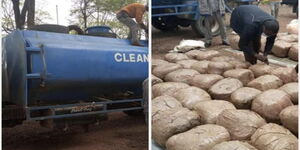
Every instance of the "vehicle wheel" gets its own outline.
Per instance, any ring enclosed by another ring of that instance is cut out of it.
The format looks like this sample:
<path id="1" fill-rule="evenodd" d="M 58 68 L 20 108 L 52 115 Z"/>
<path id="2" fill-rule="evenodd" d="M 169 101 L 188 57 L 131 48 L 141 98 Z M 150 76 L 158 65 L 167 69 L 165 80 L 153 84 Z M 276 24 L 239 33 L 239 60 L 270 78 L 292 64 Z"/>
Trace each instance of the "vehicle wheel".
<path id="1" fill-rule="evenodd" d="M 40 25 L 36 25 L 30 28 L 27 29 L 29 30 L 44 31 L 48 32 L 63 33 L 67 33 L 69 32 L 68 27 L 60 25 L 52 24 L 42 24 Z"/>
<path id="2" fill-rule="evenodd" d="M 68 32 L 72 31 L 72 30 L 76 31 L 78 35 L 83 35 L 84 33 L 84 32 L 79 26 L 75 25 L 69 25 L 68 28 Z"/>
<path id="3" fill-rule="evenodd" d="M 192 29 L 200 36 L 202 37 L 206 34 L 204 34 L 206 31 L 204 20 L 205 18 L 204 16 L 200 16 L 199 19 L 192 24 Z M 216 36 L 220 34 L 220 27 L 216 20 L 214 19 L 210 19 L 211 27 L 212 27 L 211 30 L 212 36 Z"/>
<path id="4" fill-rule="evenodd" d="M 162 31 L 170 31 L 175 30 L 178 26 L 177 21 L 178 19 L 174 16 L 167 16 L 163 17 L 153 17 L 152 20 L 152 25 L 156 28 Z"/>

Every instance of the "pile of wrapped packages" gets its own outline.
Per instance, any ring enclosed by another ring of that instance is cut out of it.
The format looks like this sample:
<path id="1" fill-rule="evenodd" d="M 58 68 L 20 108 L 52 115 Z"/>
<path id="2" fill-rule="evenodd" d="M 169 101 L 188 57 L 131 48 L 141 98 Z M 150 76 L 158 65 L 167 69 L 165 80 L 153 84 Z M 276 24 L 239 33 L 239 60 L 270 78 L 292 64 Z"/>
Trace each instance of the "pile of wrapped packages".
<path id="1" fill-rule="evenodd" d="M 152 136 L 155 143 L 168 150 L 235 150 L 233 149 L 250 150 L 298 150 L 298 79 L 297 74 L 294 68 L 269 65 L 261 63 L 251 65 L 238 57 L 221 55 L 220 51 L 212 50 L 192 50 L 184 53 L 167 53 L 163 59 L 152 59 Z"/>

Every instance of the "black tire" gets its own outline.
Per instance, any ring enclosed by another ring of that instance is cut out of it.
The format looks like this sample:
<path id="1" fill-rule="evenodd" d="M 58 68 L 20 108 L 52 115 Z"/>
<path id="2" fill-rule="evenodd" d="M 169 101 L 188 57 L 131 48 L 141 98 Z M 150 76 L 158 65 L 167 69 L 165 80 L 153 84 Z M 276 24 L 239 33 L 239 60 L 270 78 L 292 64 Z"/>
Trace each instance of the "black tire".
<path id="1" fill-rule="evenodd" d="M 113 38 L 117 38 L 117 35 L 114 33 L 101 32 L 98 32 L 94 33 L 87 33 L 86 35 L 92 36 L 105 37 Z"/>
<path id="2" fill-rule="evenodd" d="M 69 25 L 68 28 L 68 32 L 72 31 L 72 30 L 76 31 L 78 35 L 83 35 L 84 33 L 84 32 L 79 26 L 75 25 Z"/>
<path id="3" fill-rule="evenodd" d="M 174 16 L 166 16 L 162 17 L 153 17 L 152 20 L 152 25 L 157 29 L 158 29 L 162 31 L 172 31 L 178 28 L 177 20 L 179 20 Z"/>
<path id="4" fill-rule="evenodd" d="M 49 32 L 62 33 L 66 33 L 68 34 L 69 32 L 68 27 L 60 25 L 52 24 L 43 24 L 39 25 L 36 25 L 30 28 L 27 29 L 29 30 L 44 31 Z"/>
<path id="5" fill-rule="evenodd" d="M 195 32 L 201 37 L 204 37 L 205 34 L 203 33 L 207 32 L 204 30 L 206 30 L 204 22 L 205 17 L 204 16 L 200 16 L 198 20 L 197 20 L 192 24 L 192 28 L 194 31 Z M 216 20 L 210 20 L 212 28 L 211 30 L 212 34 L 212 36 L 218 36 L 220 33 L 220 27 Z"/>

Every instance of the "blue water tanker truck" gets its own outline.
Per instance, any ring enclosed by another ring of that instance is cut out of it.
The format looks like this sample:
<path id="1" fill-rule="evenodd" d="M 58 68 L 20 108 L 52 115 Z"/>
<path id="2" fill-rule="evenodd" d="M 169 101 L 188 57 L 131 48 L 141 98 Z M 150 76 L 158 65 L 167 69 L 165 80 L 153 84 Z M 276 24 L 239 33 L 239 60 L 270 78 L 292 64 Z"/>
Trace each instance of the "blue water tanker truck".
<path id="1" fill-rule="evenodd" d="M 204 20 L 205 16 L 201 16 L 199 13 L 199 0 L 152 0 L 152 23 L 153 27 L 162 31 L 168 31 L 177 29 L 179 27 L 187 27 L 191 26 L 194 31 L 200 36 L 204 36 L 205 31 L 206 29 L 204 24 Z M 234 8 L 240 5 L 251 4 L 257 0 L 224 0 L 225 4 L 225 8 L 226 12 L 231 13 Z M 211 28 L 211 32 L 214 37 L 220 34 L 220 26 L 214 18 L 210 18 Z"/>
<path id="2" fill-rule="evenodd" d="M 144 47 L 131 46 L 128 40 L 111 37 L 95 36 L 98 29 L 94 27 L 84 31 L 90 34 L 79 35 L 31 30 L 15 30 L 2 39 L 2 117 L 3 127 L 12 127 L 19 124 L 26 120 L 31 120 L 40 121 L 41 126 L 52 127 L 65 128 L 71 125 L 87 125 L 92 123 L 96 123 L 107 118 L 107 113 L 123 111 L 129 115 L 139 115 L 143 114 L 144 105 L 143 94 L 143 82 L 148 76 L 148 43 L 143 40 Z M 102 31 L 107 27 L 97 27 Z"/>

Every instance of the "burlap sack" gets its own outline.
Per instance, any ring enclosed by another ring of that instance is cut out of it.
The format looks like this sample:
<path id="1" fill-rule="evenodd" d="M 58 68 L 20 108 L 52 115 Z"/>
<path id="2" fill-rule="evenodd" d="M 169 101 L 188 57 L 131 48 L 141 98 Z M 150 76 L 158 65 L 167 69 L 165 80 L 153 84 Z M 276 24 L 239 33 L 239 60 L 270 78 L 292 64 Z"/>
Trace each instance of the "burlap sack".
<path id="1" fill-rule="evenodd" d="M 254 79 L 254 75 L 252 71 L 248 69 L 231 69 L 233 70 L 228 70 L 225 72 L 224 72 L 223 76 L 226 77 L 230 77 L 235 78 L 241 81 L 245 87 L 248 83 L 248 82 L 252 81 Z"/>
<path id="2" fill-rule="evenodd" d="M 159 111 L 163 111 L 174 108 L 178 108 L 182 107 L 181 103 L 177 100 L 174 98 L 170 96 L 164 95 L 165 96 L 160 96 L 153 99 L 152 98 L 151 104 L 152 102 L 152 116 L 157 114 Z"/>
<path id="3" fill-rule="evenodd" d="M 293 34 L 297 34 L 298 36 L 298 28 L 299 26 L 298 19 L 294 19 L 287 25 L 287 29 L 286 27 L 288 33 Z"/>
<path id="4" fill-rule="evenodd" d="M 156 143 L 157 143 L 161 146 L 165 147 L 165 143 L 168 139 L 170 137 L 174 135 L 179 133 L 184 132 L 198 125 L 200 125 L 200 119 L 196 112 L 191 111 L 186 108 L 172 108 L 174 109 L 169 109 L 164 111 L 160 111 L 155 115 L 152 118 L 152 136 Z"/>
<path id="5" fill-rule="evenodd" d="M 174 63 L 181 60 L 186 60 L 190 58 L 186 55 L 182 53 L 169 53 L 165 55 L 165 60 L 170 61 L 168 62 L 173 62 Z"/>
<path id="6" fill-rule="evenodd" d="M 217 144 L 222 143 L 220 142 L 228 141 L 230 140 L 230 136 L 228 132 L 224 127 L 216 125 L 210 124 L 206 125 L 204 125 L 198 126 L 186 132 L 178 134 L 173 136 L 167 141 L 166 146 L 167 150 L 209 150 Z"/>
<path id="7" fill-rule="evenodd" d="M 212 61 L 219 62 L 226 62 L 239 60 L 237 58 L 230 56 L 216 56 L 218 57 L 214 57 L 210 60 Z"/>
<path id="8" fill-rule="evenodd" d="M 295 134 L 298 135 L 298 105 L 292 105 L 294 106 L 289 106 L 282 110 L 280 114 L 279 114 L 281 122 L 283 125 L 285 127 Z"/>
<path id="9" fill-rule="evenodd" d="M 195 105 L 199 102 L 202 101 L 211 100 L 211 98 L 209 94 L 205 91 L 199 88 L 195 87 L 189 87 L 187 88 L 181 89 L 174 93 L 174 97 L 179 101 L 181 102 L 183 106 L 188 108 L 192 110 Z"/>
<path id="10" fill-rule="evenodd" d="M 279 89 L 284 91 L 290 96 L 291 100 L 294 104 L 298 104 L 298 83 L 296 82 L 291 82 L 293 83 L 288 83 L 279 88 Z"/>
<path id="11" fill-rule="evenodd" d="M 254 98 L 258 95 L 262 93 L 261 91 L 254 88 L 244 87 L 241 88 L 235 91 L 231 94 L 231 98 L 230 102 L 234 104 L 236 108 L 241 109 L 251 109 L 251 105 Z"/>
<path id="12" fill-rule="evenodd" d="M 276 89 L 283 85 L 283 83 L 277 76 L 273 75 L 265 75 L 261 76 L 249 82 L 247 85 L 249 87 L 255 88 L 259 90 L 264 91 L 271 89 Z"/>
<path id="13" fill-rule="evenodd" d="M 289 43 L 284 41 L 278 40 L 277 41 L 276 40 L 272 49 L 272 52 L 275 56 L 280 57 L 287 57 L 288 55 L 289 49 L 290 49 L 292 45 Z"/>
<path id="14" fill-rule="evenodd" d="M 285 41 L 291 43 L 299 41 L 298 40 L 298 35 L 294 34 L 290 34 L 284 33 L 282 34 L 277 34 L 277 39 L 280 40 Z"/>
<path id="15" fill-rule="evenodd" d="M 291 60 L 298 61 L 298 44 L 293 44 L 289 51 L 288 56 Z"/>
<path id="16" fill-rule="evenodd" d="M 240 39 L 239 35 L 234 35 L 236 36 L 230 36 L 229 41 L 231 48 L 236 50 L 240 50 L 238 43 L 239 43 L 239 39 Z"/>
<path id="17" fill-rule="evenodd" d="M 217 125 L 219 125 L 225 127 L 230 134 L 231 139 L 234 140 L 250 140 L 250 138 L 255 131 L 260 127 L 266 124 L 266 121 L 260 116 L 256 113 L 252 111 L 248 110 L 227 110 L 229 109 L 222 111 L 222 112 L 217 118 L 217 122 L 216 120 Z"/>
<path id="18" fill-rule="evenodd" d="M 245 69 L 249 68 L 250 64 L 250 63 L 243 61 L 237 60 L 233 60 L 235 61 L 229 61 L 227 62 L 234 66 L 235 69 Z"/>
<path id="19" fill-rule="evenodd" d="M 153 74 L 159 78 L 163 79 L 165 76 L 167 74 L 173 71 L 183 68 L 180 64 L 171 63 L 167 63 L 169 64 L 160 65 L 154 68 L 152 72 Z"/>
<path id="20" fill-rule="evenodd" d="M 226 71 L 234 68 L 234 66 L 227 62 L 210 62 L 208 65 L 207 73 L 212 74 L 217 74 L 221 75 Z"/>
<path id="21" fill-rule="evenodd" d="M 271 123 L 270 123 L 263 126 L 256 130 L 256 132 L 252 135 L 251 140 L 252 145 L 256 147 L 257 149 L 262 150 L 298 150 L 298 140 L 290 131 L 279 125 Z"/>
<path id="22" fill-rule="evenodd" d="M 203 60 L 205 61 L 199 61 L 195 63 L 191 66 L 191 69 L 193 69 L 197 71 L 202 74 L 207 73 L 208 67 L 208 63 L 209 65 L 210 61 Z"/>
<path id="23" fill-rule="evenodd" d="M 235 91 L 243 86 L 242 82 L 237 79 L 231 78 L 226 78 L 217 82 L 212 86 L 210 87 L 208 92 L 211 94 L 212 98 L 216 99 L 229 100 L 230 100 L 230 95 Z"/>
<path id="24" fill-rule="evenodd" d="M 196 59 L 197 55 L 199 55 L 203 54 L 203 52 L 199 50 L 192 50 L 190 51 L 189 51 L 185 53 L 188 57 L 192 59 Z"/>
<path id="25" fill-rule="evenodd" d="M 199 60 L 209 60 L 213 58 L 214 57 L 222 55 L 220 53 L 220 52 L 214 50 L 210 50 L 208 51 L 203 51 L 203 53 L 196 56 L 196 59 Z"/>
<path id="26" fill-rule="evenodd" d="M 293 105 L 288 94 L 280 90 L 275 89 L 272 89 L 265 91 L 257 96 L 253 101 L 252 104 L 251 109 L 259 114 L 263 117 L 268 121 L 273 122 L 279 122 L 279 113 L 285 108 L 289 106 Z"/>
<path id="27" fill-rule="evenodd" d="M 151 75 L 151 82 L 152 84 L 150 85 L 154 85 L 158 83 L 162 83 L 163 81 L 163 80 L 153 75 Z"/>
<path id="28" fill-rule="evenodd" d="M 161 59 L 152 59 L 151 62 L 152 69 L 153 69 L 158 66 L 165 65 L 163 64 L 167 64 L 170 63 L 166 61 Z"/>
<path id="29" fill-rule="evenodd" d="M 197 62 L 199 62 L 199 61 L 191 59 L 187 59 L 189 60 L 182 60 L 175 63 L 182 65 L 181 66 L 186 69 L 190 69 L 193 64 Z"/>
<path id="30" fill-rule="evenodd" d="M 227 101 L 219 100 L 213 100 L 209 101 L 204 101 L 197 103 L 194 107 L 195 111 L 197 112 L 200 117 L 201 121 L 201 123 L 208 124 L 215 124 L 217 120 L 217 118 L 222 111 L 226 109 L 236 109 L 234 106 L 234 105 Z"/>
<path id="31" fill-rule="evenodd" d="M 214 74 L 199 74 L 201 75 L 197 75 L 193 77 L 190 83 L 190 85 L 192 85 L 200 88 L 207 91 L 210 87 L 218 81 L 224 78 L 220 75 Z"/>
<path id="32" fill-rule="evenodd" d="M 296 70 L 294 68 L 288 67 L 279 67 L 277 68 L 272 70 L 271 73 L 272 74 L 276 76 L 282 80 L 285 85 L 285 83 L 294 82 L 298 80 L 298 76 Z"/>
<path id="33" fill-rule="evenodd" d="M 226 142 L 223 142 L 214 146 L 211 150 L 258 150 L 255 147 L 245 142 L 239 141 L 230 141 Z"/>
<path id="34" fill-rule="evenodd" d="M 270 73 L 273 68 L 271 66 L 264 64 L 256 64 L 249 67 L 249 68 L 254 74 L 255 78 L 256 78 L 263 75 L 270 74 Z"/>
<path id="35" fill-rule="evenodd" d="M 189 85 L 184 83 L 178 82 L 162 82 L 164 83 L 159 83 L 152 86 L 152 98 L 154 98 L 158 96 L 165 95 L 167 95 L 172 96 L 177 90 L 189 87 Z"/>
<path id="36" fill-rule="evenodd" d="M 166 75 L 164 79 L 165 81 L 174 82 L 183 82 L 188 84 L 189 82 L 194 76 L 199 74 L 196 70 L 190 69 L 178 69 L 178 70 L 171 72 Z"/>

